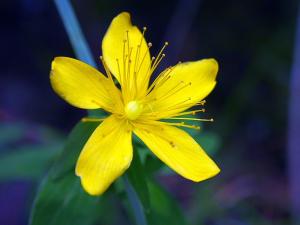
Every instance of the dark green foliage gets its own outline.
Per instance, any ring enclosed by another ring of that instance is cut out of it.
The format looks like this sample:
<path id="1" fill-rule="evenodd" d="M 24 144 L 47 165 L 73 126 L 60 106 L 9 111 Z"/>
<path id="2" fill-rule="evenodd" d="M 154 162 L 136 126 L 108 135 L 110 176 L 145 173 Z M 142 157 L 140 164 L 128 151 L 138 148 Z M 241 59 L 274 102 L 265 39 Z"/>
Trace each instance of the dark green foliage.
<path id="1" fill-rule="evenodd" d="M 41 177 L 42 173 L 46 171 L 50 164 L 58 154 L 61 150 L 61 146 L 59 145 L 52 144 L 52 146 L 36 145 L 29 145 L 7 152 L 0 154 L 0 179 L 3 180 L 30 179 L 37 179 Z"/>
<path id="2" fill-rule="evenodd" d="M 133 156 L 133 160 L 127 172 L 128 176 L 129 179 L 134 188 L 137 193 L 144 208 L 145 212 L 145 213 L 150 211 L 149 193 L 147 184 L 146 179 L 147 176 L 142 165 L 140 157 L 138 153 L 138 149 L 134 152 Z"/>
<path id="3" fill-rule="evenodd" d="M 84 224 L 86 225 L 93 224 L 96 219 L 101 215 L 100 210 L 102 204 L 98 203 L 103 199 L 87 195 L 83 190 L 80 184 L 80 179 L 75 176 L 74 169 L 79 153 L 87 140 L 97 126 L 95 123 L 79 123 L 71 133 L 63 151 L 58 159 L 53 166 L 49 173 L 43 181 L 40 187 L 33 206 L 31 214 L 31 218 L 30 225 L 50 225 L 54 224 L 69 225 Z"/>
<path id="4" fill-rule="evenodd" d="M 64 175 L 66 173 L 71 171 L 74 172 L 75 170 L 75 165 L 79 156 L 80 153 L 84 145 L 92 133 L 99 124 L 94 122 L 89 122 L 81 123 L 83 122 L 79 123 L 78 123 L 71 133 L 67 142 L 64 149 L 53 167 L 50 175 L 54 178 L 57 178 Z"/>
<path id="5" fill-rule="evenodd" d="M 31 214 L 30 225 L 80 225 L 84 224 L 86 225 L 93 224 L 103 213 L 101 211 L 103 207 L 103 199 L 90 196 L 85 193 L 82 188 L 79 180 L 74 173 L 68 173 L 63 178 L 57 179 L 51 179 L 48 175 L 44 180 L 39 189 Z"/>
<path id="6" fill-rule="evenodd" d="M 151 202 L 151 212 L 148 216 L 149 224 L 152 225 L 164 225 L 168 224 L 177 225 L 182 225 L 186 224 L 186 222 L 182 213 L 182 212 L 177 203 L 167 191 L 165 190 L 159 185 L 152 180 L 148 179 L 148 184 Z"/>

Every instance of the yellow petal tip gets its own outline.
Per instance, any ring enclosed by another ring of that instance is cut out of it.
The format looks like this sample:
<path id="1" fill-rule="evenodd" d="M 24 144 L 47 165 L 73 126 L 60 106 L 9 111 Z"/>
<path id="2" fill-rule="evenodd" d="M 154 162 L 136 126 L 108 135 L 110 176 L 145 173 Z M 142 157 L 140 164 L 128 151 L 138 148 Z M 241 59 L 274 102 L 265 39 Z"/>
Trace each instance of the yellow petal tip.
<path id="1" fill-rule="evenodd" d="M 194 180 L 192 181 L 196 182 L 200 182 L 211 178 L 217 175 L 222 171 L 220 169 L 215 163 L 209 170 L 204 173 L 206 174 L 202 174 Z"/>
<path id="2" fill-rule="evenodd" d="M 105 186 L 97 184 L 92 177 L 85 174 L 80 170 L 82 170 L 81 166 L 77 163 L 75 170 L 75 174 L 80 178 L 81 185 L 84 190 L 90 195 L 94 196 L 98 196 L 104 193 L 109 186 L 110 185 Z"/>
<path id="3" fill-rule="evenodd" d="M 210 65 L 211 70 L 211 74 L 214 74 L 216 77 L 217 72 L 218 74 L 219 66 L 217 60 L 213 58 L 207 58 L 209 59 L 204 59 L 208 65 L 209 67 Z"/>
<path id="4" fill-rule="evenodd" d="M 82 177 L 80 177 L 81 179 L 81 184 L 84 190 L 90 195 L 95 196 L 99 196 L 105 192 L 109 186 L 105 187 L 98 185 L 94 185 L 92 184 L 88 181 Z"/>
<path id="5" fill-rule="evenodd" d="M 121 23 L 119 22 L 127 23 L 131 24 L 131 17 L 130 13 L 125 11 L 126 12 L 122 12 L 115 17 L 114 18 L 112 21 L 112 23 Z"/>

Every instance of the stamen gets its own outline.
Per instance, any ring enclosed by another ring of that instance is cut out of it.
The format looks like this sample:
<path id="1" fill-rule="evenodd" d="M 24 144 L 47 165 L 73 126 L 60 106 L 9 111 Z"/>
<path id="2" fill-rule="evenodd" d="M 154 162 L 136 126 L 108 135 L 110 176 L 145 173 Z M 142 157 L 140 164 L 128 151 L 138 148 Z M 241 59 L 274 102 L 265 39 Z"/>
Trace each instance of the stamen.
<path id="1" fill-rule="evenodd" d="M 151 85 L 148 90 L 148 93 L 150 93 L 150 92 L 154 87 L 155 86 L 157 88 L 163 85 L 166 81 L 170 79 L 171 77 L 170 73 L 171 73 L 174 67 L 168 67 L 168 68 L 158 75 L 158 76 Z"/>
<path id="2" fill-rule="evenodd" d="M 165 49 L 168 44 L 168 42 L 165 42 L 165 43 L 159 52 L 157 56 L 158 57 L 152 57 L 152 60 L 151 65 L 146 74 L 148 75 L 145 77 L 150 77 L 151 75 L 154 71 L 165 56 L 165 54 L 163 54 L 164 49 Z M 151 45 L 152 47 L 152 44 Z"/>
<path id="3" fill-rule="evenodd" d="M 130 73 L 131 61 L 132 63 L 131 59 L 131 55 L 133 47 L 132 49 L 131 47 L 128 55 L 127 71 L 126 77 L 126 81 L 128 85 L 129 90 L 131 87 L 131 79 L 130 75 L 131 75 Z"/>
<path id="4" fill-rule="evenodd" d="M 193 100 L 191 98 L 187 98 L 189 99 L 184 100 L 173 105 L 165 109 L 166 111 L 170 111 L 175 110 L 177 111 L 181 109 L 193 107 L 191 106 L 203 106 L 205 104 L 206 100 L 202 100 L 202 101 L 196 103 L 192 102 L 191 102 L 184 104 L 183 103 Z"/>
<path id="5" fill-rule="evenodd" d="M 143 87 L 148 85 L 149 80 L 151 73 L 149 76 L 149 72 L 151 68 L 152 62 L 153 64 L 154 57 L 152 57 L 151 60 L 150 64 L 145 74 L 147 74 L 141 78 L 143 78 L 143 81 L 142 79 L 141 83 L 143 86 Z M 138 70 L 137 73 L 139 72 L 142 64 L 146 55 L 147 54 L 145 54 Z M 148 45 L 149 48 L 149 50 L 152 45 L 150 42 Z"/>
<path id="6" fill-rule="evenodd" d="M 123 92 L 124 99 L 128 99 L 130 97 L 128 96 L 130 91 L 129 90 L 129 74 L 130 76 L 127 65 L 128 67 L 127 58 L 129 63 L 129 56 L 130 52 L 129 49 L 126 52 L 126 47 L 130 48 L 129 47 L 129 43 L 128 38 L 129 38 L 128 33 L 126 30 L 127 36 L 127 40 L 125 38 L 123 41 L 123 74 L 119 76 L 122 77 L 122 82 L 120 82 L 122 89 L 121 87 L 122 94 Z M 127 41 L 127 45 L 126 44 Z"/>
<path id="7" fill-rule="evenodd" d="M 173 123 L 160 121 L 160 123 L 163 123 L 168 125 L 175 126 L 184 127 L 197 130 L 200 130 L 200 127 L 195 125 L 190 125 L 183 123 L 185 122 L 177 123 Z"/>
<path id="8" fill-rule="evenodd" d="M 191 82 L 187 83 L 188 84 L 184 84 L 184 83 L 184 81 L 180 81 L 179 83 L 172 88 L 167 92 L 166 93 L 166 94 L 159 97 L 159 100 L 162 101 L 168 98 L 176 93 L 177 93 L 187 87 L 191 85 Z M 183 83 L 184 85 L 180 87 L 181 83 L 182 85 Z M 191 98 L 187 99 L 190 100 L 190 99 Z"/>
<path id="9" fill-rule="evenodd" d="M 148 94 L 149 94 L 154 87 L 155 85 L 155 88 L 158 88 L 162 86 L 165 82 L 171 78 L 171 74 L 170 74 L 179 63 L 178 62 L 175 66 L 171 66 L 169 67 L 158 75 L 157 78 L 156 78 L 148 89 L 147 95 Z"/>
<path id="10" fill-rule="evenodd" d="M 104 60 L 103 56 L 102 55 L 99 57 L 105 70 L 105 71 L 108 76 L 108 77 L 113 83 L 114 85 L 114 83 L 110 70 L 109 70 L 107 65 Z"/>
<path id="11" fill-rule="evenodd" d="M 189 115 L 196 115 L 196 113 L 201 112 L 205 112 L 205 109 L 200 109 L 198 110 L 187 111 L 185 112 L 179 113 L 175 116 Z"/>
<path id="12" fill-rule="evenodd" d="M 154 62 L 152 67 L 151 70 L 150 74 L 152 74 L 158 66 L 162 60 L 165 56 L 165 54 L 162 54 L 159 58 L 159 55 Z"/>
<path id="13" fill-rule="evenodd" d="M 207 100 L 203 100 L 199 102 L 194 105 L 201 105 L 201 106 L 205 105 L 206 101 Z"/>
<path id="14" fill-rule="evenodd" d="M 146 56 L 148 52 L 152 46 L 152 44 L 150 41 L 148 44 L 148 48 L 145 52 L 141 62 L 137 71 L 137 75 L 138 74 L 140 70 Z"/>
<path id="15" fill-rule="evenodd" d="M 83 122 L 100 122 L 105 120 L 105 118 L 91 118 L 85 117 L 80 120 Z"/>
<path id="16" fill-rule="evenodd" d="M 126 80 L 126 61 L 128 56 L 129 55 L 125 54 L 125 43 L 124 41 L 123 50 L 123 71 L 124 85 L 125 85 L 127 81 Z"/>
<path id="17" fill-rule="evenodd" d="M 198 121 L 208 122 L 212 122 L 215 121 L 211 118 L 212 119 L 207 119 L 193 118 L 183 117 L 185 118 L 179 117 L 171 117 L 173 118 L 166 118 L 169 119 L 173 120 L 171 119 L 176 120 L 183 120 Z"/>
<path id="18" fill-rule="evenodd" d="M 152 70 L 151 74 L 153 72 L 159 63 L 165 55 L 166 54 L 162 54 L 164 50 L 168 45 L 170 43 L 166 42 L 165 42 L 163 46 L 159 52 L 156 58 L 156 59 L 153 64 L 152 68 L 151 72 Z M 163 56 L 162 58 L 160 57 Z"/>
<path id="19" fill-rule="evenodd" d="M 152 83 L 148 89 L 147 94 L 148 94 L 154 89 L 152 88 L 160 86 L 164 83 L 165 83 L 165 81 L 169 80 L 171 76 L 163 76 L 163 77 L 161 80 L 159 75 Z M 162 73 L 166 73 L 168 72 L 164 72 Z"/>
<path id="20" fill-rule="evenodd" d="M 121 75 L 120 68 L 119 59 L 117 58 L 116 60 L 118 68 L 119 75 L 120 83 L 122 83 Z"/>
<path id="21" fill-rule="evenodd" d="M 137 81 L 136 66 L 139 58 L 140 46 L 139 44 L 137 47 L 137 48 L 134 67 L 134 71 L 133 78 L 136 91 L 137 89 Z"/>
<path id="22" fill-rule="evenodd" d="M 183 103 L 190 100 L 190 98 L 189 98 L 185 100 L 177 103 L 176 104 L 169 107 L 165 108 L 164 109 L 165 114 L 161 112 L 154 112 L 152 109 L 151 113 L 145 113 L 144 116 L 149 116 L 149 118 L 156 119 L 157 119 L 156 117 L 164 118 L 166 114 L 169 117 L 173 117 L 178 116 L 177 113 L 177 112 L 182 110 L 180 110 L 181 108 L 183 109 L 187 107 L 181 107 L 182 103 Z M 175 110 L 175 114 L 171 114 L 169 113 L 173 110 Z M 153 99 L 151 99 L 151 101 L 156 100 L 158 99 L 155 98 Z M 194 105 L 195 104 L 189 104 L 190 107 Z"/>
<path id="23" fill-rule="evenodd" d="M 137 46 L 136 56 L 135 59 L 134 72 L 136 75 L 136 68 L 138 64 L 139 57 L 141 46 L 141 44 L 140 44 L 138 45 Z"/>
<path id="24" fill-rule="evenodd" d="M 139 65 L 138 62 L 139 62 L 139 58 L 142 44 L 142 42 L 144 38 L 145 33 L 147 29 L 146 27 L 143 27 L 143 31 L 141 37 L 139 45 L 137 47 L 136 58 L 134 68 L 134 72 L 137 73 L 137 65 Z"/>
<path id="25" fill-rule="evenodd" d="M 144 113 L 144 117 L 147 117 L 147 119 L 152 119 L 156 120 L 162 118 L 173 118 L 178 116 L 189 115 L 196 115 L 196 113 L 201 112 L 205 112 L 205 110 L 204 108 L 195 110 L 185 111 L 184 110 L 193 107 L 191 106 L 199 105 L 203 106 L 204 105 L 206 101 L 204 100 L 201 101 L 195 104 L 195 102 L 188 102 L 191 101 L 191 98 L 188 98 L 188 99 L 178 102 L 171 106 L 164 108 L 164 112 L 155 112 L 151 106 L 151 102 L 150 104 L 146 104 L 148 100 L 143 103 L 152 111 Z M 150 101 L 155 101 L 158 99 L 154 98 L 151 98 Z M 187 102 L 189 103 L 184 103 Z"/>

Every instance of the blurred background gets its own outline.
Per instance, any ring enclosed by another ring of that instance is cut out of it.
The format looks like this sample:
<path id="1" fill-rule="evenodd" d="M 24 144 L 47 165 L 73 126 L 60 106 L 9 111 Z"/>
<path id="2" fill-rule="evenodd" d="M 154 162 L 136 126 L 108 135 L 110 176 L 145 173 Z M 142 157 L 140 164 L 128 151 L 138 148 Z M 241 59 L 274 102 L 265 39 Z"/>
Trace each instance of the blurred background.
<path id="1" fill-rule="evenodd" d="M 290 192 L 288 177 L 288 117 L 290 82 L 295 44 L 298 1 L 294 0 L 232 0 L 226 1 L 214 0 L 138 1 L 72 0 L 73 5 L 85 35 L 95 58 L 100 56 L 102 38 L 112 18 L 122 11 L 129 11 L 132 15 L 133 23 L 140 27 L 147 26 L 146 39 L 153 43 L 152 54 L 156 54 L 166 40 L 171 44 L 166 51 L 167 56 L 161 67 L 174 64 L 179 61 L 188 61 L 212 57 L 218 60 L 220 67 L 217 87 L 207 99 L 206 109 L 208 117 L 214 117 L 215 123 L 205 123 L 199 135 L 199 141 L 222 169 L 221 174 L 210 180 L 197 184 L 185 180 L 174 174 L 169 174 L 157 178 L 162 185 L 178 202 L 190 224 L 227 225 L 277 225 L 292 224 Z M 69 132 L 87 112 L 72 107 L 62 100 L 52 91 L 49 81 L 50 63 L 55 56 L 75 56 L 60 18 L 52 1 L 19 0 L 5 0 L 0 2 L 1 31 L 0 40 L 1 57 L 0 76 L 0 225 L 22 225 L 27 223 L 33 198 L 41 179 L 51 164 L 49 158 L 54 157 Z M 292 195 L 292 200 L 300 197 Z"/>

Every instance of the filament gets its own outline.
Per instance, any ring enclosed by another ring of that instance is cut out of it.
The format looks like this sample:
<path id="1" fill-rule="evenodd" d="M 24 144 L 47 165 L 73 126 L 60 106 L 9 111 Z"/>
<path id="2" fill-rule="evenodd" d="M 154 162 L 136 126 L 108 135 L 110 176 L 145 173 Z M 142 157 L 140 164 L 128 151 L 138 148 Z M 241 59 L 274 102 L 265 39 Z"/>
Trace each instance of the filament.
<path id="1" fill-rule="evenodd" d="M 101 122 L 105 120 L 105 118 L 93 118 L 85 117 L 80 120 L 83 122 Z"/>

